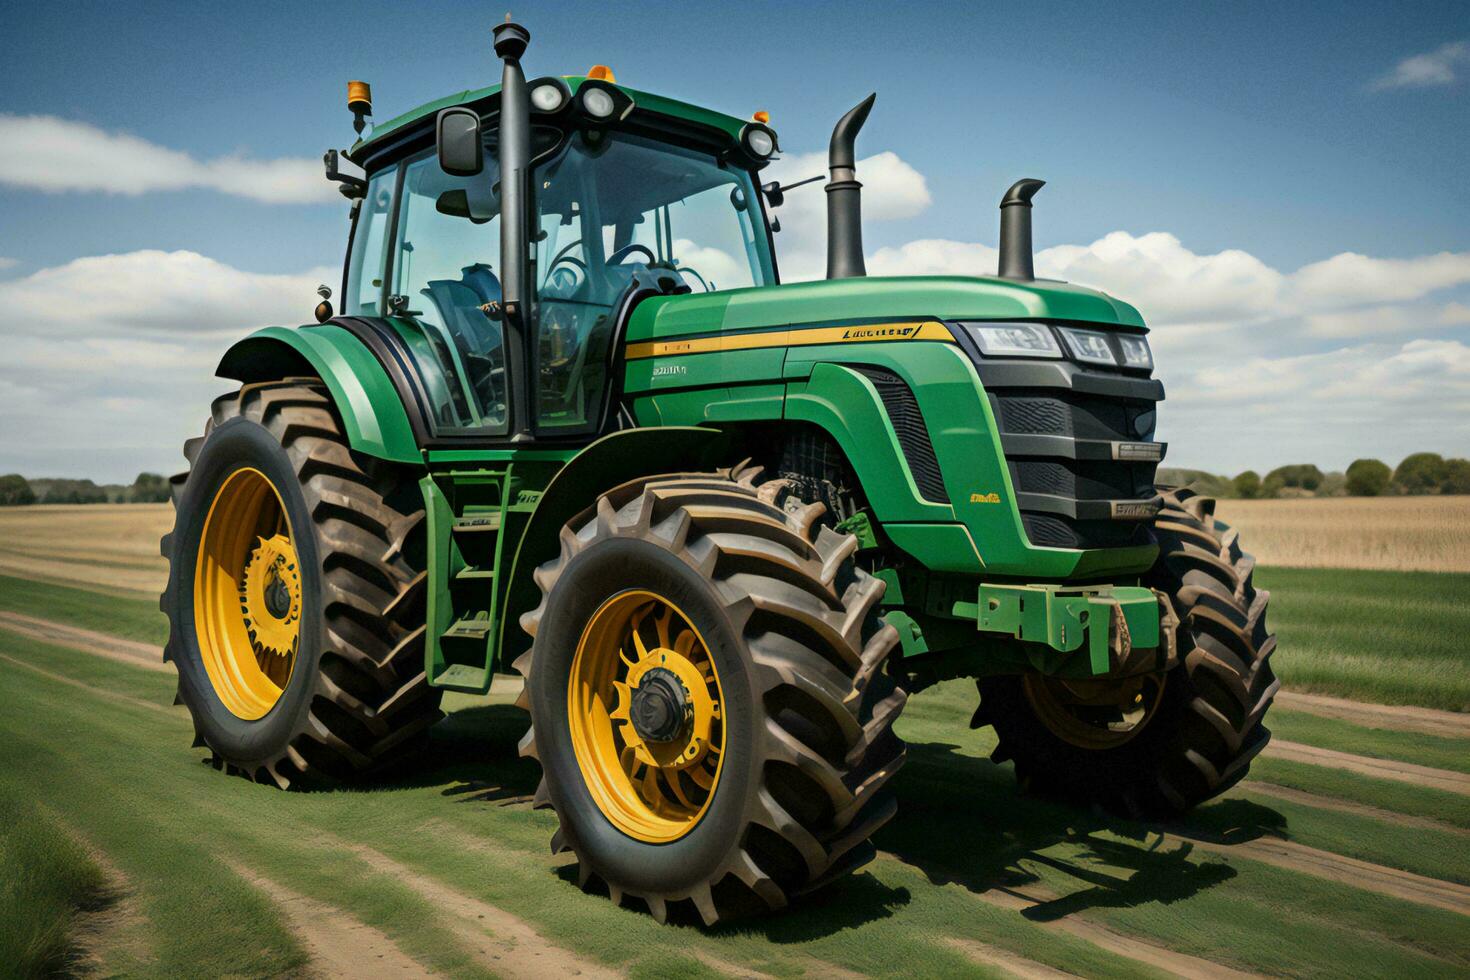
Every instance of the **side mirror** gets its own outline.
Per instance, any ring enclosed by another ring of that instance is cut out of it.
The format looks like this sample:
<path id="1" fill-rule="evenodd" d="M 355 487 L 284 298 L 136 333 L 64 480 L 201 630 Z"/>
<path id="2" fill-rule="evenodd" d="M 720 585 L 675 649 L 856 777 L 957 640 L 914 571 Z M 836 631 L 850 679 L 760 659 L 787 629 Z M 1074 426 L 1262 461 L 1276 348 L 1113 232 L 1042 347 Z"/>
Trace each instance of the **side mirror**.
<path id="1" fill-rule="evenodd" d="M 479 114 L 462 106 L 441 110 L 436 119 L 436 143 L 438 160 L 442 170 L 448 175 L 463 177 L 475 176 L 482 172 L 484 164 L 483 134 Z"/>
<path id="2" fill-rule="evenodd" d="M 339 184 L 339 189 L 342 194 L 351 200 L 356 200 L 365 196 L 366 182 L 361 178 L 344 173 L 340 169 L 340 162 L 338 150 L 330 149 L 325 152 L 323 159 L 325 175 L 328 180 Z"/>

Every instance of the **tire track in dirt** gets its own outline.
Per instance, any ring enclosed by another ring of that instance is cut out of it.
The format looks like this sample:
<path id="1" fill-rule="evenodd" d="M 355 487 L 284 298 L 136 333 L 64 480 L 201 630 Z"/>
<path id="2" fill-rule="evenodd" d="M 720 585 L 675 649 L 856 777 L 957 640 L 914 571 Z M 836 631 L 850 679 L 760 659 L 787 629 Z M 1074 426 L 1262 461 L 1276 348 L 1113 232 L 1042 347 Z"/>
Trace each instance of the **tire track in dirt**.
<path id="1" fill-rule="evenodd" d="M 1153 967 L 1174 976 L 1215 980 L 1242 980 L 1259 976 L 1177 951 L 1120 932 L 1072 912 L 1057 918 L 1047 919 L 1026 918 L 1027 924 L 1069 935 L 1126 959 Z M 892 852 L 878 851 L 880 856 L 918 869 L 937 884 L 946 881 L 961 885 L 976 899 L 1005 910 L 1023 913 L 1029 909 L 1057 901 L 1061 896 L 1039 884 L 1029 884 L 1023 888 L 999 883 L 995 880 L 978 881 L 965 874 L 927 864 L 917 865 Z M 1035 964 L 1042 969 L 1052 969 L 1041 964 Z"/>
<path id="2" fill-rule="evenodd" d="M 1282 708 L 1345 721 L 1366 727 L 1415 732 L 1445 737 L 1470 738 L 1470 714 L 1411 706 L 1385 705 L 1348 700 L 1322 695 L 1281 690 L 1276 694 L 1275 705 Z"/>
<path id="3" fill-rule="evenodd" d="M 1260 976 L 1173 950 L 1113 930 L 1104 925 L 1075 916 L 1066 916 L 1052 920 L 1026 920 L 1042 928 L 1066 933 L 1116 955 L 1156 968 L 1174 976 L 1210 980 L 1244 980 Z M 1058 896 L 1039 886 L 1031 885 L 1023 889 L 1015 887 L 996 887 L 975 896 L 981 900 L 998 907 L 1018 912 L 1056 900 Z"/>
<path id="4" fill-rule="evenodd" d="M 431 972 L 403 952 L 387 935 L 334 907 L 296 892 L 233 862 L 230 867 L 244 880 L 266 895 L 283 914 L 308 956 L 310 971 L 323 977 L 347 980 L 398 980 L 431 976 Z"/>
<path id="5" fill-rule="evenodd" d="M 84 682 L 52 672 L 21 659 L 0 652 L 0 659 L 9 663 L 68 686 L 86 691 L 98 696 L 164 713 L 171 713 L 171 708 L 165 705 L 148 701 L 128 695 L 95 687 Z"/>
<path id="6" fill-rule="evenodd" d="M 1461 836 L 1470 837 L 1470 830 L 1432 818 L 1402 813 L 1352 801 L 1323 796 L 1302 790 L 1270 783 L 1251 780 L 1240 785 L 1239 789 L 1247 793 L 1253 793 L 1316 808 L 1371 818 L 1405 828 L 1429 830 Z"/>
<path id="7" fill-rule="evenodd" d="M 1330 768 L 1340 769 L 1364 775 L 1470 796 L 1470 775 L 1393 760 L 1364 756 L 1273 738 L 1262 753 L 1266 756 Z"/>
<path id="8" fill-rule="evenodd" d="M 1470 887 L 1325 851 L 1295 842 L 1275 837 L 1263 837 L 1235 842 L 1225 841 L 1205 835 L 1194 835 L 1176 828 L 1170 828 L 1162 834 L 1166 842 L 1189 843 L 1209 852 L 1252 860 L 1375 893 L 1470 916 Z"/>
<path id="9" fill-rule="evenodd" d="M 575 859 L 566 854 L 541 856 L 505 847 L 475 836 L 448 822 L 440 820 L 429 820 L 423 826 L 438 839 L 453 843 L 457 848 L 481 854 L 495 861 L 517 861 L 538 867 L 555 869 L 573 864 Z M 860 980 L 864 975 L 807 954 L 783 949 L 783 956 L 802 968 L 802 976 L 822 980 Z M 732 964 L 705 950 L 690 948 L 684 952 L 725 976 L 759 980 L 775 980 L 772 976 L 747 966 Z M 513 805 L 508 801 L 502 801 L 500 805 Z M 529 797 L 523 802 L 529 804 Z"/>
<path id="10" fill-rule="evenodd" d="M 174 668 L 162 660 L 162 648 L 24 614 L 0 610 L 0 625 L 29 638 L 65 646 L 113 660 L 155 671 L 173 673 Z"/>
<path id="11" fill-rule="evenodd" d="M 996 947 L 970 939 L 947 937 L 941 941 L 979 965 L 996 968 L 1021 980 L 1070 980 L 1078 975 L 1065 972 Z"/>
<path id="12" fill-rule="evenodd" d="M 100 975 L 108 973 L 108 961 L 118 954 L 138 964 L 147 965 L 157 959 L 142 934 L 149 920 L 138 901 L 136 888 L 131 879 L 108 855 L 45 803 L 37 803 L 38 809 L 82 850 L 103 875 L 107 887 L 97 907 L 83 910 L 71 937 L 77 956 L 71 968 L 78 975 Z"/>
<path id="13" fill-rule="evenodd" d="M 523 919 L 474 897 L 464 894 L 369 847 L 345 843 L 341 845 L 375 870 L 391 877 L 400 884 L 415 892 L 439 910 L 451 914 L 445 926 L 460 938 L 482 963 L 494 970 L 505 971 L 523 977 L 557 980 L 574 974 L 594 978 L 614 978 L 620 974 L 548 941 Z"/>

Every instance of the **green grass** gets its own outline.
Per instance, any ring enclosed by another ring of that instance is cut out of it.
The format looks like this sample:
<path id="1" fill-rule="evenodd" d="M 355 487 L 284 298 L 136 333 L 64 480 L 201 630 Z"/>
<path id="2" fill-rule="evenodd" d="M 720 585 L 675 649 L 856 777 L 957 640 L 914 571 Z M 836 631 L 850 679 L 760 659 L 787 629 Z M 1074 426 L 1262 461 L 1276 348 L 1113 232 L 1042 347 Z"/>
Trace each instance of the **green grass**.
<path id="1" fill-rule="evenodd" d="M 1382 779 L 1336 769 L 1324 768 L 1296 761 L 1260 756 L 1252 764 L 1250 778 L 1312 793 L 1400 813 L 1427 817 L 1461 828 L 1470 829 L 1470 798 L 1451 792 Z"/>
<path id="2" fill-rule="evenodd" d="M 1336 719 L 1283 709 L 1278 705 L 1271 709 L 1268 726 L 1275 737 L 1321 747 L 1463 773 L 1470 773 L 1470 739 L 1444 737 L 1420 733 L 1371 728 Z"/>
<path id="3" fill-rule="evenodd" d="M 113 595 L 78 587 L 0 575 L 0 609 L 38 617 L 127 639 L 161 646 L 166 642 L 168 631 L 167 620 L 159 610 L 157 600 Z"/>
<path id="4" fill-rule="evenodd" d="M 0 963 L 20 977 L 59 974 L 72 965 L 75 955 L 72 939 L 76 919 L 87 910 L 100 908 L 108 899 L 108 887 L 103 872 L 79 846 L 42 815 L 37 807 L 6 792 L 10 787 L 0 783 L 0 911 Z"/>
<path id="5" fill-rule="evenodd" d="M 900 723 L 911 761 L 895 781 L 901 815 L 875 838 L 882 853 L 868 870 L 780 915 L 708 930 L 686 924 L 660 928 L 647 915 L 577 891 L 567 857 L 547 854 L 555 817 L 523 803 L 538 779 L 535 764 L 516 755 L 526 716 L 499 701 L 453 696 L 420 766 L 367 792 L 281 793 L 201 766 L 184 709 L 172 708 L 173 678 L 0 631 L 0 652 L 95 689 L 90 692 L 0 659 L 0 818 L 30 834 L 47 834 L 45 814 L 16 802 L 39 798 L 121 869 L 135 889 L 148 957 L 104 963 L 107 972 L 147 975 L 281 974 L 302 969 L 305 955 L 273 904 L 231 870 L 237 864 L 379 928 L 423 966 L 450 977 L 488 974 L 437 907 L 403 881 L 370 867 L 352 848 L 366 845 L 434 881 L 520 916 L 550 941 L 635 978 L 709 975 L 703 956 L 782 978 L 810 972 L 813 959 L 852 971 L 881 975 L 995 975 L 943 943 L 946 937 L 969 938 L 1066 971 L 1097 977 L 1153 976 L 1155 970 L 1044 925 L 1061 916 L 1084 916 L 1125 934 L 1241 969 L 1304 976 L 1442 975 L 1470 970 L 1463 918 L 1240 857 L 1168 842 L 1156 828 L 1017 796 L 1010 768 L 988 762 L 993 734 L 966 727 L 977 697 L 971 681 L 949 682 L 913 697 Z M 1230 839 L 1273 833 L 1321 849 L 1449 880 L 1470 881 L 1470 838 L 1253 794 L 1250 782 L 1188 818 L 1179 832 Z M 1262 584 L 1274 589 L 1273 624 L 1282 634 L 1281 673 L 1313 663 L 1311 617 L 1333 602 L 1382 617 L 1444 614 L 1443 630 L 1465 614 L 1439 609 L 1445 580 L 1470 581 L 1470 576 L 1428 576 L 1442 587 L 1395 592 L 1348 572 L 1322 599 L 1290 571 L 1267 569 Z M 1255 762 L 1253 778 L 1470 828 L 1470 799 L 1264 756 Z M 0 577 L 0 606 L 148 642 L 162 642 L 164 626 L 152 602 Z M 1268 722 L 1281 738 L 1469 772 L 1465 741 L 1377 730 L 1280 710 Z M 995 887 L 1043 888 L 1056 896 L 1020 914 L 981 898 Z M 1394 665 L 1397 654 L 1381 643 L 1349 648 Z M 1431 642 L 1432 658 L 1454 674 L 1455 660 Z"/>
<path id="6" fill-rule="evenodd" d="M 1470 659 L 1464 652 L 1465 638 L 1470 635 L 1470 575 L 1326 569 L 1259 568 L 1255 583 L 1273 593 L 1267 621 L 1279 636 L 1279 651 L 1272 661 L 1285 687 L 1381 703 L 1417 705 L 1454 711 L 1470 711 Z"/>

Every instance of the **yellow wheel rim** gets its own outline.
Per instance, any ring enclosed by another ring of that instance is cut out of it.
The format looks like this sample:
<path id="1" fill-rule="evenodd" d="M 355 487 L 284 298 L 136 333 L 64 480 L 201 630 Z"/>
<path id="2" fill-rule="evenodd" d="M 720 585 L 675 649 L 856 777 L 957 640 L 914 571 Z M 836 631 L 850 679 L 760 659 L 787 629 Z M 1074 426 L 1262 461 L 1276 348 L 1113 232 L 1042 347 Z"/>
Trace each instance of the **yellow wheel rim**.
<path id="1" fill-rule="evenodd" d="M 1024 675 L 1023 685 L 1026 696 L 1037 716 L 1053 734 L 1078 747 L 1094 750 L 1104 750 L 1122 745 L 1136 737 L 1152 718 L 1161 702 L 1167 675 L 1159 673 L 1117 679 L 1067 679 L 1035 674 Z"/>
<path id="2" fill-rule="evenodd" d="M 217 491 L 205 520 L 195 572 L 194 607 L 196 632 L 203 665 L 216 694 L 231 713 L 244 720 L 260 719 L 276 705 L 293 672 L 299 642 L 302 607 L 301 573 L 288 520 L 279 495 L 264 473 L 245 467 L 230 474 Z"/>
<path id="3" fill-rule="evenodd" d="M 569 731 L 583 779 L 601 812 L 622 832 L 639 840 L 662 844 L 681 838 L 695 827 L 712 802 L 719 779 L 725 746 L 726 726 L 718 673 L 703 637 L 677 605 L 649 591 L 628 591 L 605 601 L 586 624 L 574 656 L 568 690 Z"/>

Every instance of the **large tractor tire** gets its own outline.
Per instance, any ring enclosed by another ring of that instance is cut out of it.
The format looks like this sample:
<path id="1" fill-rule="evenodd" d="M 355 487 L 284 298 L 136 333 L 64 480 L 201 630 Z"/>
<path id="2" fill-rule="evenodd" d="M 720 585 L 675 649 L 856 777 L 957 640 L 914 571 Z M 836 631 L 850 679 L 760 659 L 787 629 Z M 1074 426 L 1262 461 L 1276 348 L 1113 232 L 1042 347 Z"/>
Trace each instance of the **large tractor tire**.
<path id="1" fill-rule="evenodd" d="M 885 585 L 852 565 L 855 539 L 816 525 L 825 508 L 792 500 L 783 481 L 755 482 L 757 469 L 636 480 L 609 492 L 562 531 L 560 556 L 536 570 L 543 601 L 521 620 L 534 644 L 514 665 L 526 679 L 522 702 L 533 718 L 521 753 L 539 759 L 544 774 L 535 799 L 560 818 L 552 850 L 575 852 L 584 889 L 603 882 L 615 903 L 636 896 L 659 921 L 694 910 L 706 924 L 786 906 L 792 898 L 864 864 L 874 853 L 868 837 L 892 816 L 896 804 L 883 788 L 904 760 L 904 747 L 891 728 L 906 698 L 884 669 L 898 636 L 875 612 Z"/>
<path id="2" fill-rule="evenodd" d="M 1020 786 L 1039 795 L 1102 806 L 1124 814 L 1165 816 L 1183 812 L 1229 789 L 1247 773 L 1251 761 L 1267 744 L 1270 734 L 1261 721 L 1280 685 L 1268 662 L 1277 642 L 1264 622 L 1269 593 L 1252 587 L 1253 558 L 1240 549 L 1237 532 L 1214 518 L 1214 501 L 1185 489 L 1160 489 L 1165 503 L 1155 526 L 1160 555 L 1143 583 L 1168 595 L 1179 619 L 1176 665 L 1165 672 L 1120 680 L 1069 682 L 1033 674 L 980 679 L 981 702 L 974 725 L 992 724 L 999 741 L 991 759 L 1013 761 Z"/>
<path id="3" fill-rule="evenodd" d="M 439 716 L 439 693 L 426 684 L 423 653 L 425 580 L 422 501 L 411 472 L 351 452 L 327 390 L 314 378 L 246 385 L 216 400 L 204 435 L 184 444 L 190 471 L 174 479 L 175 527 L 161 542 L 171 572 L 160 603 L 171 624 L 165 656 L 179 670 L 178 701 L 188 707 L 195 726 L 195 745 L 209 748 L 215 766 L 285 788 L 337 782 L 378 769 L 421 741 L 422 734 Z"/>

